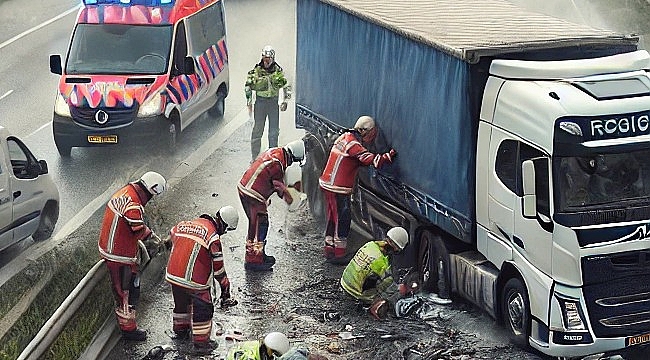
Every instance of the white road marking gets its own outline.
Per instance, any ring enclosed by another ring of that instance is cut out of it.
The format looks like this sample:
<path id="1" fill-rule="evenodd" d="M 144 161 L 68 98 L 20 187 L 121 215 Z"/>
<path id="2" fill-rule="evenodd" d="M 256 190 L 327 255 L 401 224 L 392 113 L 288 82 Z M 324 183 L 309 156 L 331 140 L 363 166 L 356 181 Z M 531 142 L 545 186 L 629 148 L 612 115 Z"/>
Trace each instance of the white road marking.
<path id="1" fill-rule="evenodd" d="M 11 38 L 0 44 L 0 49 L 1 49 L 25 36 L 46 26 L 78 10 L 80 8 L 81 4 L 60 14 L 55 17 L 48 20 L 19 34 Z"/>
<path id="2" fill-rule="evenodd" d="M 6 92 L 6 93 L 1 96 L 0 95 L 0 100 L 1 100 L 8 96 L 12 93 L 13 93 L 14 90 L 13 89 Z"/>

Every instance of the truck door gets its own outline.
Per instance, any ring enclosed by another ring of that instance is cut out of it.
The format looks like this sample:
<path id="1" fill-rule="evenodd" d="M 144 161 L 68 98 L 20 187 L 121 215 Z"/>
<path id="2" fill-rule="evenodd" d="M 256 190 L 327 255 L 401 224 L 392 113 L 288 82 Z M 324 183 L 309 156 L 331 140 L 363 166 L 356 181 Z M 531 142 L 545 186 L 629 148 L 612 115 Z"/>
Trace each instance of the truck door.
<path id="1" fill-rule="evenodd" d="M 550 219 L 550 199 L 549 158 L 540 151 L 524 143 L 520 143 L 518 167 L 519 173 L 519 184 L 523 189 L 522 178 L 522 165 L 525 160 L 533 160 L 535 172 L 534 182 L 536 198 L 536 215 L 530 217 L 524 216 L 523 202 L 523 194 L 516 203 L 515 212 L 515 230 L 513 239 L 517 249 L 533 266 L 547 275 L 551 275 L 552 253 L 552 223 Z"/>
<path id="2" fill-rule="evenodd" d="M 511 137 L 498 128 L 493 128 L 490 143 L 490 159 L 496 159 L 493 163 L 494 168 L 489 172 L 488 197 L 489 234 L 496 242 L 490 241 L 488 244 L 504 242 L 511 246 L 514 230 L 514 210 L 518 192 L 517 181 L 517 165 L 518 142 L 510 139 Z M 499 259 L 504 255 L 495 254 L 496 250 L 489 245 L 486 256 L 491 260 L 497 262 L 498 267 L 503 260 L 510 260 L 510 255 L 503 259 Z"/>
<path id="3" fill-rule="evenodd" d="M 5 142 L 3 138 L 0 142 L 0 249 L 4 249 L 13 243 L 13 227 L 11 226 L 13 219 L 13 211 L 12 190 L 10 185 L 9 172 L 11 169 L 7 167 L 7 158 Z"/>

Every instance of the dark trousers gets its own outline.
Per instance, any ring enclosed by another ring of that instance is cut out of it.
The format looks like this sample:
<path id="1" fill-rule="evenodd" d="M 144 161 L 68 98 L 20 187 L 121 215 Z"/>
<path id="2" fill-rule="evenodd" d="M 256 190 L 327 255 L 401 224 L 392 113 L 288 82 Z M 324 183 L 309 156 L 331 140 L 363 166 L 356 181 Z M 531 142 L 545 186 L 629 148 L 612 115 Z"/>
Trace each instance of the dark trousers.
<path id="1" fill-rule="evenodd" d="M 349 235 L 351 223 L 351 211 L 350 207 L 351 202 L 350 195 L 346 194 L 340 194 L 324 190 L 323 189 L 326 205 L 326 228 L 325 235 L 342 239 L 346 239 Z"/>
<path id="2" fill-rule="evenodd" d="M 279 114 L 278 97 L 267 98 L 257 97 L 254 106 L 254 125 L 251 136 L 251 152 L 253 161 L 259 154 L 261 146 L 261 140 L 264 130 L 267 117 L 269 121 L 268 138 L 269 148 L 276 147 L 278 146 L 279 129 Z"/>

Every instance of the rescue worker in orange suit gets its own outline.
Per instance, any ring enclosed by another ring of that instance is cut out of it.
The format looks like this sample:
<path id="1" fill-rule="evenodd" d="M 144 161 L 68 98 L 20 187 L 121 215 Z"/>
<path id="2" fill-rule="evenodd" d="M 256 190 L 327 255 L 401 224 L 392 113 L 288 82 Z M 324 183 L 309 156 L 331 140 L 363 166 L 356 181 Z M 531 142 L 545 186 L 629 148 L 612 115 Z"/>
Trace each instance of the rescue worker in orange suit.
<path id="1" fill-rule="evenodd" d="M 270 197 L 274 192 L 288 204 L 292 203 L 293 199 L 286 186 L 295 186 L 295 184 L 285 184 L 284 179 L 286 169 L 294 162 L 302 162 L 304 155 L 304 144 L 302 140 L 295 140 L 282 147 L 271 148 L 260 154 L 245 172 L 237 186 L 241 202 L 249 222 L 246 242 L 245 269 L 253 271 L 270 271 L 275 263 L 275 258 L 265 253 L 266 238 L 269 226 L 267 208 L 270 201 Z"/>
<path id="2" fill-rule="evenodd" d="M 236 230 L 239 217 L 237 211 L 231 206 L 224 206 L 213 216 L 204 214 L 193 220 L 180 222 L 170 230 L 172 247 L 166 270 L 166 281 L 171 284 L 172 292 L 175 305 L 173 312 L 173 330 L 178 338 L 187 338 L 191 331 L 193 344 L 196 350 L 206 350 L 210 351 L 216 347 L 216 342 L 210 339 L 214 309 L 212 294 L 213 281 L 220 285 L 220 307 L 224 308 L 236 305 L 237 301 L 231 297 L 230 282 L 225 270 L 220 237 L 228 231 Z"/>
<path id="3" fill-rule="evenodd" d="M 378 168 L 387 163 L 391 163 L 396 154 L 395 149 L 383 154 L 374 154 L 365 147 L 374 141 L 378 131 L 373 118 L 369 116 L 360 116 L 357 121 L 354 128 L 340 135 L 334 143 L 329 155 L 327 163 L 319 180 L 319 184 L 324 194 L 326 206 L 326 223 L 324 247 L 324 254 L 327 259 L 336 262 L 343 260 L 346 256 L 347 240 L 350 230 L 351 218 L 350 201 L 359 167 L 371 165 Z"/>
<path id="4" fill-rule="evenodd" d="M 135 307 L 138 303 L 140 291 L 139 265 L 140 251 L 145 251 L 142 241 L 149 240 L 158 243 L 160 240 L 144 222 L 144 207 L 154 196 L 162 194 L 166 187 L 166 179 L 157 172 L 145 172 L 138 181 L 129 183 L 112 195 L 106 206 L 98 243 L 99 251 L 107 266 L 112 284 L 112 289 L 117 305 L 115 311 L 123 340 L 146 341 L 146 331 L 137 327 Z"/>

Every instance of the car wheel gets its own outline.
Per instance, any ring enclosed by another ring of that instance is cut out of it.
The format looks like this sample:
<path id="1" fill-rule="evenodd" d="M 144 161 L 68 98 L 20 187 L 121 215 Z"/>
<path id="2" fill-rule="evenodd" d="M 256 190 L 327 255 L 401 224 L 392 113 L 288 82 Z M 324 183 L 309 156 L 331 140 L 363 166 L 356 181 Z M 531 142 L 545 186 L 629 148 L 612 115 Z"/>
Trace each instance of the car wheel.
<path id="1" fill-rule="evenodd" d="M 511 278 L 506 283 L 504 287 L 501 299 L 501 313 L 503 322 L 509 332 L 512 342 L 523 348 L 528 347 L 528 339 L 530 332 L 531 321 L 530 306 L 528 295 L 526 288 L 519 278 Z"/>
<path id="2" fill-rule="evenodd" d="M 174 154 L 176 150 L 177 145 L 178 133 L 180 130 L 180 128 L 177 120 L 172 120 L 169 124 L 168 131 L 166 135 L 167 144 L 167 149 L 170 154 Z"/>
<path id="3" fill-rule="evenodd" d="M 42 212 L 40 221 L 38 227 L 36 231 L 32 236 L 34 241 L 42 241 L 47 239 L 51 237 L 52 235 L 58 219 L 59 211 L 58 206 L 48 203 Z"/>
<path id="4" fill-rule="evenodd" d="M 55 144 L 57 148 L 57 150 L 61 157 L 70 157 L 71 153 L 71 150 L 72 146 L 58 142 L 55 141 Z"/>

